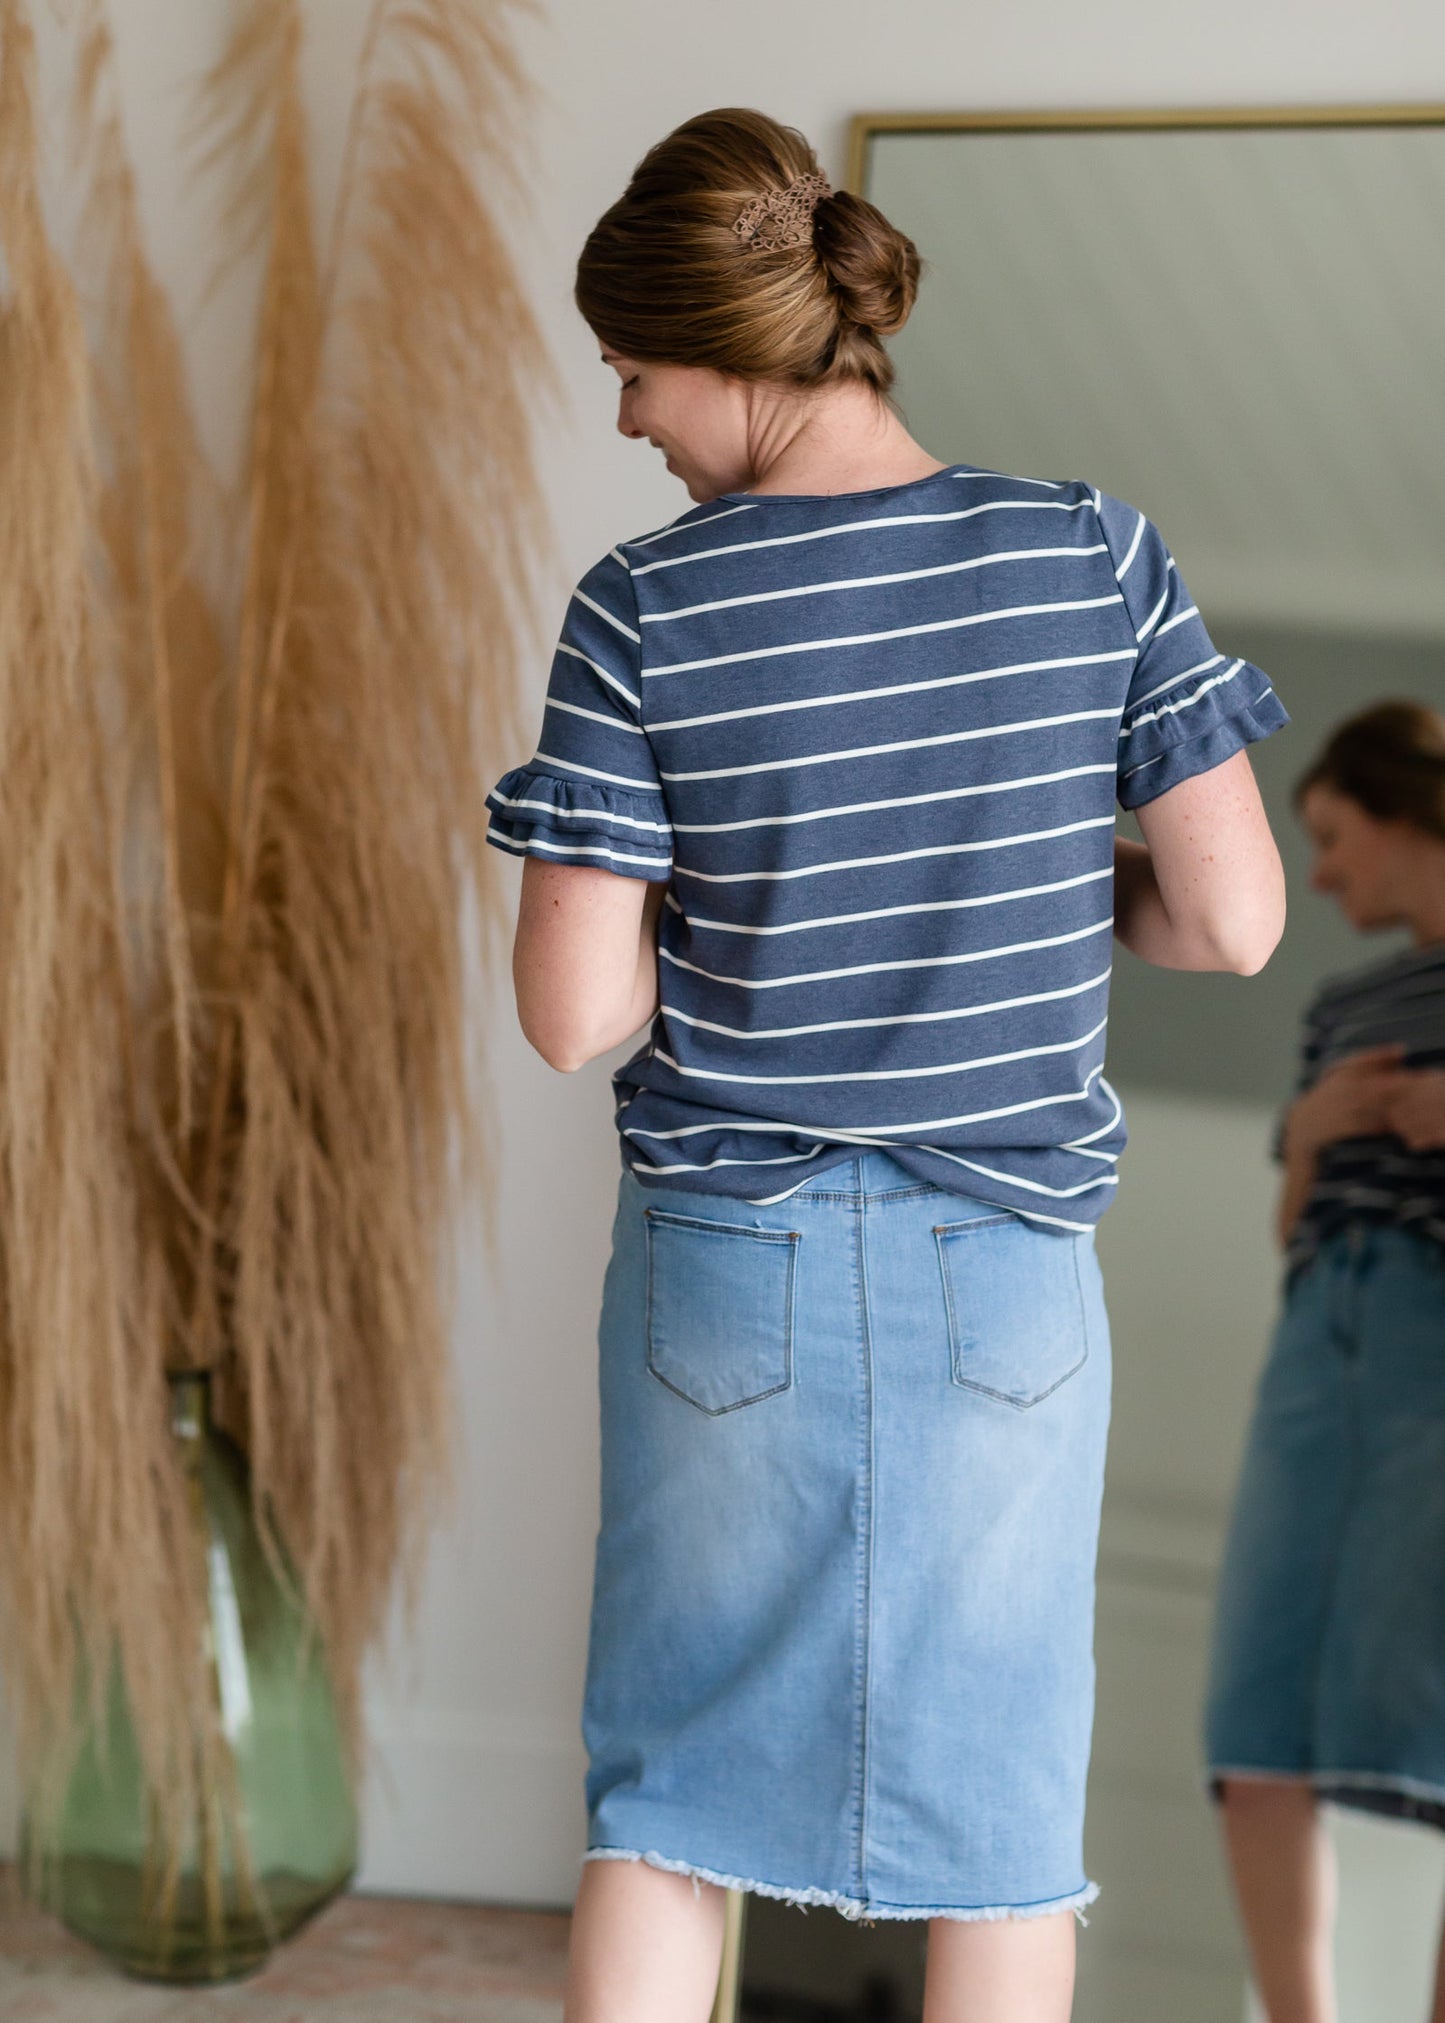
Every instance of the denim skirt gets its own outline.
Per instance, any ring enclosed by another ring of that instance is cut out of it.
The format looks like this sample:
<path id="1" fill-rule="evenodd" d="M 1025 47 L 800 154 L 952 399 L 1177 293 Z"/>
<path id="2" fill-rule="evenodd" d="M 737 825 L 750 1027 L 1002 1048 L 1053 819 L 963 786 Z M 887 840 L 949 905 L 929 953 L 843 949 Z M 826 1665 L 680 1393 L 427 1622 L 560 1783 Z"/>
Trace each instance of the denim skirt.
<path id="1" fill-rule="evenodd" d="M 1420 1233 L 1355 1223 L 1328 1240 L 1290 1283 L 1258 1389 L 1218 1592 L 1204 1739 L 1211 1789 L 1228 1776 L 1301 1778 L 1334 1803 L 1445 1825 L 1445 1248 Z"/>
<path id="2" fill-rule="evenodd" d="M 582 1722 L 587 1754 L 588 1859 L 627 1859 L 861 1920 L 1030 1916 L 1081 1908 L 1098 1892 L 1083 1870 L 1082 1827 L 1093 1710 L 1094 1575 L 1110 1391 L 1110 1337 L 1092 1235 L 1059 1232 L 917 1179 L 885 1152 L 867 1150 L 773 1204 L 644 1185 L 623 1170 L 600 1321 L 601 1497 Z"/>

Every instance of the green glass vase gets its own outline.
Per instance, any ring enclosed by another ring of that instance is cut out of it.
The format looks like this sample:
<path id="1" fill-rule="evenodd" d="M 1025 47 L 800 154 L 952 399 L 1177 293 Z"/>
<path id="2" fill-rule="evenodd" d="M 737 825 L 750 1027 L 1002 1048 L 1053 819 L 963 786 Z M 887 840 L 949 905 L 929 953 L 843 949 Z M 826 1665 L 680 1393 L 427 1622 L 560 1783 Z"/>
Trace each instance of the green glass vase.
<path id="1" fill-rule="evenodd" d="M 225 1792 L 201 1787 L 195 1820 L 167 1889 L 157 1889 L 156 1823 L 118 1669 L 111 1677 L 103 1735 L 90 1722 L 67 1787 L 56 1837 L 33 1872 L 42 1902 L 68 1926 L 137 1977 L 170 1982 L 216 1982 L 249 1973 L 350 1881 L 357 1861 L 357 1813 L 336 1709 L 321 1649 L 284 1560 L 281 1578 L 268 1558 L 255 1524 L 245 1463 L 236 1446 L 211 1423 L 207 1375 L 187 1372 L 170 1378 L 172 1422 L 207 1569 L 206 1672 L 216 1696 L 215 1720 L 225 1767 Z"/>

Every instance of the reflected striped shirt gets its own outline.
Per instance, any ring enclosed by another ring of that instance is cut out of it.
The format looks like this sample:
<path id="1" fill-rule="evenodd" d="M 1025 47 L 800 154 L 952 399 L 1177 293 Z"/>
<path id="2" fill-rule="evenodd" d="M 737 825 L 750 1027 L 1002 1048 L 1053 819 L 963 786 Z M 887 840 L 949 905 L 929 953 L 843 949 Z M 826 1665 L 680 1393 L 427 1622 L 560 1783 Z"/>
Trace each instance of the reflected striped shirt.
<path id="1" fill-rule="evenodd" d="M 1305 1014 L 1297 1097 L 1347 1057 L 1383 1045 L 1403 1044 L 1406 1067 L 1445 1070 L 1445 947 L 1436 945 L 1404 952 L 1325 983 Z M 1445 1244 L 1445 1147 L 1414 1152 L 1396 1135 L 1379 1135 L 1339 1141 L 1325 1149 L 1318 1162 L 1314 1183 L 1286 1248 L 1286 1276 L 1291 1276 L 1314 1256 L 1320 1244 L 1352 1222 L 1380 1223 L 1410 1229 Z M 1283 1154 L 1283 1117 L 1275 1141 L 1276 1157 Z"/>
<path id="2" fill-rule="evenodd" d="M 774 1201 L 861 1148 L 884 1148 L 918 1177 L 1067 1231 L 1090 1228 L 1109 1201 L 1126 1132 L 1120 1103 L 1104 1074 L 1111 953 L 1114 804 L 1138 807 L 1288 721 L 1265 674 L 1216 650 L 1158 531 L 1141 512 L 1082 483 L 1033 481 L 959 464 L 912 483 L 841 495 L 724 494 L 608 554 L 578 583 L 561 628 L 536 752 L 489 793 L 489 840 L 500 849 L 667 883 L 659 925 L 660 1004 L 646 1041 L 612 1077 L 622 1161 L 643 1184 Z"/>

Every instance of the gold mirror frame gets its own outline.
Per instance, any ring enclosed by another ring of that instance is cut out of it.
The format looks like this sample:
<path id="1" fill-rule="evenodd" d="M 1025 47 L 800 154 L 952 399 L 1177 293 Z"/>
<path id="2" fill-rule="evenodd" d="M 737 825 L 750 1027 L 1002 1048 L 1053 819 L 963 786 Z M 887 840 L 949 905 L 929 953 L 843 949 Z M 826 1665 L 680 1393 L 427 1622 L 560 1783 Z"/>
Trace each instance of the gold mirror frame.
<path id="1" fill-rule="evenodd" d="M 1257 107 L 1148 109 L 1128 108 L 1075 112 L 1063 111 L 887 112 L 854 114 L 850 126 L 845 188 L 862 196 L 871 142 L 878 134 L 906 132 L 1062 132 L 1088 130 L 1145 131 L 1149 130 L 1391 126 L 1445 126 L 1445 102 L 1423 102 L 1418 104 L 1309 107 Z"/>

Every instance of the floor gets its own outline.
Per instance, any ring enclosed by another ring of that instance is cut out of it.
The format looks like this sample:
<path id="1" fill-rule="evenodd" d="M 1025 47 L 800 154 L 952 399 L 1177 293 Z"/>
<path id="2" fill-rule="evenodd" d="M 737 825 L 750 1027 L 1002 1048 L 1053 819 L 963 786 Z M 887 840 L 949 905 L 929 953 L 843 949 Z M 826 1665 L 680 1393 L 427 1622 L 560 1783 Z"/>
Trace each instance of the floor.
<path id="1" fill-rule="evenodd" d="M 569 1921 L 568 1914 L 354 1896 L 333 1903 L 262 1971 L 246 1980 L 211 1989 L 165 1989 L 127 1979 L 49 1918 L 20 1901 L 11 1875 L 0 1872 L 0 2017 L 7 2023 L 560 2023 Z"/>

